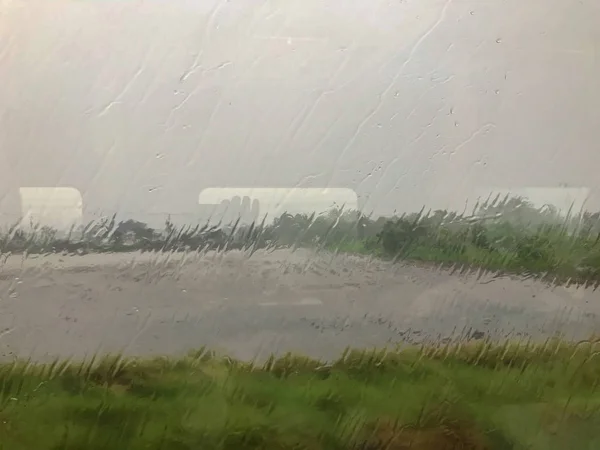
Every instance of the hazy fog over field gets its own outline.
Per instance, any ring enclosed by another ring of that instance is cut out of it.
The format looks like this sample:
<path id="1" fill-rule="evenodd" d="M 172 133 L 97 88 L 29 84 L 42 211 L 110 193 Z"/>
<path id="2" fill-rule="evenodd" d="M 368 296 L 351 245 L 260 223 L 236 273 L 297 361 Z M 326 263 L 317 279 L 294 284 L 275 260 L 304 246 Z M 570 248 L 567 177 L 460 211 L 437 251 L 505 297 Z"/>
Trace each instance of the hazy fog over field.
<path id="1" fill-rule="evenodd" d="M 201 190 L 211 187 L 337 187 L 355 190 L 360 205 L 381 214 L 419 210 L 422 206 L 464 208 L 465 199 L 490 188 L 556 187 L 562 185 L 590 188 L 589 209 L 600 209 L 597 171 L 600 164 L 598 145 L 600 59 L 598 55 L 600 7 L 594 0 L 466 1 L 462 0 L 328 1 L 305 0 L 241 2 L 219 1 L 30 1 L 3 1 L 0 13 L 0 184 L 3 216 L 20 214 L 19 187 L 70 186 L 80 190 L 85 214 L 114 211 L 150 221 L 168 214 L 194 218 Z"/>

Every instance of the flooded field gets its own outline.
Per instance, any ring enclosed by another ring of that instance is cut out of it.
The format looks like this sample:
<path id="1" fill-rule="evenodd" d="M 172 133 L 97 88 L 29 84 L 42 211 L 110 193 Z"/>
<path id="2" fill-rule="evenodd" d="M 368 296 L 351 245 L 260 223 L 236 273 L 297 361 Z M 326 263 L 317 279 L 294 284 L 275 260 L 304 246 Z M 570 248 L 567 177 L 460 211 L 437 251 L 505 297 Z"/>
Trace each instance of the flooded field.
<path id="1" fill-rule="evenodd" d="M 180 354 L 205 345 L 241 358 L 261 358 L 272 352 L 296 351 L 323 358 L 335 357 L 347 346 L 365 347 L 466 337 L 479 339 L 483 337 L 542 340 L 559 332 L 571 339 L 583 339 L 600 330 L 600 292 L 581 288 L 551 286 L 539 281 L 472 273 L 467 275 L 361 257 L 320 253 L 302 249 L 255 253 L 251 256 L 235 251 L 223 253 L 139 253 L 29 256 L 13 255 L 3 259 L 0 275 L 0 349 L 4 359 L 19 357 L 47 360 L 56 357 L 83 357 L 98 353 L 121 352 L 130 355 Z"/>

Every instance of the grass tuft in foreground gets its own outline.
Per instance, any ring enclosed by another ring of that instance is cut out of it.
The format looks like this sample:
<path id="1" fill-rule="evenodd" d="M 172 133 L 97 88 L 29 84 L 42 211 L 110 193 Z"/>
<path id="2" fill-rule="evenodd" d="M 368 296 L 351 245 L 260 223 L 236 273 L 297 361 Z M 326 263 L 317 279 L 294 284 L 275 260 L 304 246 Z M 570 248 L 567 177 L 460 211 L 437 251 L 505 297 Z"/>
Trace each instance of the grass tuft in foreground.
<path id="1" fill-rule="evenodd" d="M 391 450 L 600 449 L 600 396 L 597 387 L 600 376 L 600 342 L 592 340 L 574 345 L 551 340 L 542 345 L 494 344 L 487 342 L 406 349 L 392 352 L 347 350 L 338 360 L 328 363 L 290 354 L 257 365 L 224 358 L 202 349 L 183 358 L 129 359 L 113 356 L 78 364 L 62 362 L 40 365 L 18 362 L 0 367 L 0 448 L 14 450 L 170 449 L 359 450 Z"/>

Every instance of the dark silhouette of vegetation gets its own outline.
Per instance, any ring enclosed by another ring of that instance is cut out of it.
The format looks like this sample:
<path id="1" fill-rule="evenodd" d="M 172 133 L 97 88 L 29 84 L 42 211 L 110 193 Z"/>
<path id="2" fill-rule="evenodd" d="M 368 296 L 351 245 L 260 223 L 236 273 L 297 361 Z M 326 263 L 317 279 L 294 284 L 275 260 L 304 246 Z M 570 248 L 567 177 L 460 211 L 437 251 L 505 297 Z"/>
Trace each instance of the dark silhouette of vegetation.
<path id="1" fill-rule="evenodd" d="M 392 259 L 483 267 L 488 269 L 553 277 L 561 280 L 600 281 L 600 212 L 562 215 L 553 207 L 536 208 L 523 198 L 504 198 L 479 204 L 470 215 L 441 210 L 415 213 L 399 217 L 374 219 L 359 212 L 336 207 L 325 214 L 283 214 L 269 222 L 264 218 L 259 222 L 243 225 L 239 219 L 233 223 L 212 225 L 176 226 L 168 218 L 163 229 L 156 230 L 141 222 L 131 219 L 117 223 L 114 216 L 91 224 L 62 236 L 49 227 L 33 227 L 28 231 L 14 225 L 0 237 L 1 252 L 68 252 L 73 253 L 133 251 L 191 251 L 241 249 L 253 251 L 258 249 L 288 247 L 308 247 L 336 251 L 369 254 Z"/>

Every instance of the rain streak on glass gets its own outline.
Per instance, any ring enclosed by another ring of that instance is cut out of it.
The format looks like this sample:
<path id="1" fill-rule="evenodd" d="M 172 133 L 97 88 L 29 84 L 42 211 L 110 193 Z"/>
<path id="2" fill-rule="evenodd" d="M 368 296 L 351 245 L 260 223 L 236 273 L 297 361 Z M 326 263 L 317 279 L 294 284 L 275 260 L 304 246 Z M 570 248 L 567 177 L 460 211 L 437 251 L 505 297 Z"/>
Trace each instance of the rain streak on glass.
<path id="1" fill-rule="evenodd" d="M 329 0 L 195 0 L 147 1 L 0 0 L 0 447 L 10 449 L 404 449 L 408 450 L 600 449 L 598 334 L 600 330 L 600 206 L 598 166 L 600 6 L 594 0 Z"/>

